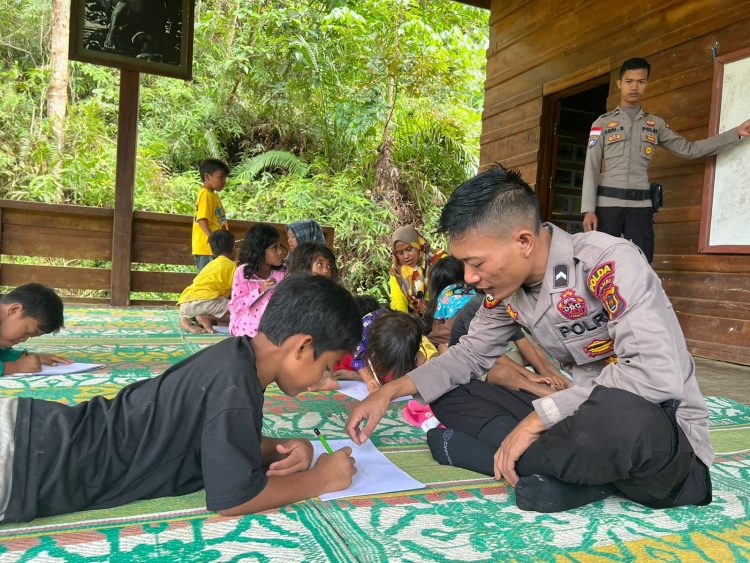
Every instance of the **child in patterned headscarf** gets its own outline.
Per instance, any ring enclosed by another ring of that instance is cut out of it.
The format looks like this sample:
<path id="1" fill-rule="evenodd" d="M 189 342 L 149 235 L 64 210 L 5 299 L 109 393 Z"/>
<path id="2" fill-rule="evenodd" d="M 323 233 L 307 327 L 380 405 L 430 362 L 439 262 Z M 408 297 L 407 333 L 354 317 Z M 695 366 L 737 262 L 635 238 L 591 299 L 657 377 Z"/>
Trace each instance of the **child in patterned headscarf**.
<path id="1" fill-rule="evenodd" d="M 448 256 L 443 250 L 437 249 L 433 251 L 423 237 L 412 226 L 404 226 L 396 230 L 391 237 L 391 248 L 394 259 L 394 263 L 390 270 L 391 309 L 419 316 L 424 314 L 429 295 L 427 286 L 430 267 L 438 261 Z"/>
<path id="2" fill-rule="evenodd" d="M 286 227 L 286 231 L 289 250 L 287 261 L 290 260 L 292 254 L 297 245 L 306 242 L 317 242 L 323 244 L 327 244 L 321 227 L 315 220 L 301 220 L 290 223 Z"/>

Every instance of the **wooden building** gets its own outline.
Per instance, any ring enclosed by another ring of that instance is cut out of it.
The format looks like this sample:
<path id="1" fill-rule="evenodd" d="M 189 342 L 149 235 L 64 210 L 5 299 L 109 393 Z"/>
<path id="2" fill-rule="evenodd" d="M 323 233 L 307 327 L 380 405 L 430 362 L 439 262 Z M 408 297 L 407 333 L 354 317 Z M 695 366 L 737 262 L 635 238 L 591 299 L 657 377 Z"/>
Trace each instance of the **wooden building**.
<path id="1" fill-rule="evenodd" d="M 589 127 L 594 118 L 617 105 L 620 96 L 616 84 L 619 67 L 626 58 L 647 57 L 653 70 L 643 103 L 646 110 L 664 117 L 673 129 L 691 140 L 709 137 L 714 57 L 750 48 L 750 0 L 673 0 L 626 2 L 579 0 L 564 3 L 551 0 L 477 0 L 465 3 L 491 9 L 489 43 L 481 147 L 481 166 L 497 161 L 520 170 L 539 195 L 543 217 L 573 231 L 580 230 L 580 188 Z M 653 265 L 676 309 L 692 354 L 750 365 L 750 254 L 703 254 L 698 251 L 705 172 L 713 159 L 682 160 L 658 149 L 650 169 L 651 179 L 665 186 L 665 206 L 655 217 L 656 254 Z"/>

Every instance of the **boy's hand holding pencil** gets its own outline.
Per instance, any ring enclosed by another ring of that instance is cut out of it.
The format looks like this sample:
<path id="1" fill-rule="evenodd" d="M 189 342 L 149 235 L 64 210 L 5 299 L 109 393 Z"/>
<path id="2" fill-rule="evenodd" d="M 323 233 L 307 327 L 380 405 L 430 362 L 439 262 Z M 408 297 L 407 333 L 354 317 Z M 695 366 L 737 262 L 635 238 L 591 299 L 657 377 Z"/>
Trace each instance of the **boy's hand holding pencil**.
<path id="1" fill-rule="evenodd" d="M 351 455 L 353 450 L 349 447 L 345 447 L 335 452 L 330 447 L 325 437 L 321 434 L 319 430 L 315 428 L 315 433 L 318 438 L 328 453 L 320 455 L 314 468 L 315 471 L 319 472 L 323 481 L 323 487 L 320 494 L 342 490 L 351 486 L 352 480 L 354 475 L 357 471 L 354 458 Z"/>

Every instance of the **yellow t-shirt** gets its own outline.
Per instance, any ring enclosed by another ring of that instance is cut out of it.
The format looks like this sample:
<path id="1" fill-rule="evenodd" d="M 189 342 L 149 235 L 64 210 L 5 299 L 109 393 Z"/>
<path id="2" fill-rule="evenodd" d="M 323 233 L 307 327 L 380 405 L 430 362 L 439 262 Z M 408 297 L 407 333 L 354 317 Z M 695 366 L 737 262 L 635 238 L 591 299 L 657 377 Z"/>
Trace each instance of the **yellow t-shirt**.
<path id="1" fill-rule="evenodd" d="M 200 190 L 195 206 L 194 222 L 192 228 L 192 255 L 212 255 L 211 249 L 208 243 L 208 237 L 201 228 L 197 221 L 201 219 L 206 219 L 209 225 L 209 229 L 213 232 L 222 228 L 222 225 L 228 225 L 225 212 L 218 194 L 204 187 Z"/>
<path id="2" fill-rule="evenodd" d="M 210 262 L 196 275 L 192 284 L 183 291 L 178 301 L 178 305 L 187 302 L 211 300 L 222 296 L 229 297 L 231 293 L 233 278 L 236 267 L 236 263 L 225 256 L 221 255 Z"/>

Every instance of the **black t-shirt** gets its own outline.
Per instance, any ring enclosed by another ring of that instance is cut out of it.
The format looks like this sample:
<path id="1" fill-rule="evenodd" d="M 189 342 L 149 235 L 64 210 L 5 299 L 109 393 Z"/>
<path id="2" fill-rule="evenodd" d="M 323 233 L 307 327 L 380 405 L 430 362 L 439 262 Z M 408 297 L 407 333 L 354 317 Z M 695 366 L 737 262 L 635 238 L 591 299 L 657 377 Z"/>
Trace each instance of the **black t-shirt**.
<path id="1" fill-rule="evenodd" d="M 267 485 L 260 446 L 262 423 L 263 391 L 257 377 L 255 359 L 249 337 L 227 339 L 196 354 L 170 368 L 159 377 L 134 383 L 124 388 L 112 399 L 98 397 L 74 406 L 26 398 L 19 399 L 16 423 L 15 446 L 11 492 L 4 522 L 27 521 L 34 518 L 86 509 L 110 507 L 141 499 L 188 494 L 205 487 L 208 510 L 221 510 L 242 504 L 257 495 Z"/>

